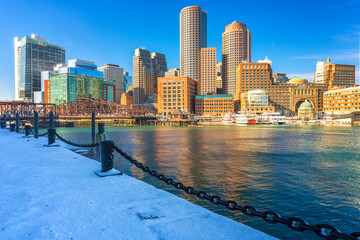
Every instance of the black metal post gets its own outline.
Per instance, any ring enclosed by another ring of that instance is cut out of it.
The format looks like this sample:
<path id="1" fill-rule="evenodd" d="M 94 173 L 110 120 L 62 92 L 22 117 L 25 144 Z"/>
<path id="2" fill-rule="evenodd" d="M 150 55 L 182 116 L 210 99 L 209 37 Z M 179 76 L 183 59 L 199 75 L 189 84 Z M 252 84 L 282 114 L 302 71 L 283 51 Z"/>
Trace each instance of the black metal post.
<path id="1" fill-rule="evenodd" d="M 49 128 L 48 131 L 48 145 L 54 144 L 55 142 L 56 137 L 55 132 L 56 134 L 56 129 L 52 128 Z"/>
<path id="2" fill-rule="evenodd" d="M 25 125 L 25 132 L 24 130 L 25 134 L 25 137 L 28 137 L 31 133 L 30 129 L 30 125 Z"/>
<path id="3" fill-rule="evenodd" d="M 49 115 L 49 127 L 50 129 L 54 129 L 54 115 L 52 111 L 51 111 Z"/>
<path id="4" fill-rule="evenodd" d="M 4 127 L 6 130 L 7 124 L 7 116 L 5 113 L 3 118 L 4 120 Z"/>
<path id="5" fill-rule="evenodd" d="M 2 119 L 1 121 L 0 125 L 1 123 L 1 128 L 4 129 L 4 121 Z"/>
<path id="6" fill-rule="evenodd" d="M 92 112 L 91 121 L 92 135 L 92 144 L 96 143 L 95 142 L 95 114 L 96 113 Z"/>
<path id="7" fill-rule="evenodd" d="M 16 124 L 12 123 L 10 125 L 10 131 L 13 132 L 15 131 L 15 125 Z"/>
<path id="8" fill-rule="evenodd" d="M 100 142 L 100 152 L 101 168 L 101 172 L 106 172 L 112 169 L 114 164 L 114 150 L 112 146 L 113 144 L 114 146 L 114 141 L 110 140 L 108 140 Z"/>
<path id="9" fill-rule="evenodd" d="M 98 123 L 98 132 L 99 134 L 103 134 L 105 131 L 105 123 Z"/>
<path id="10" fill-rule="evenodd" d="M 38 138 L 39 122 L 39 118 L 38 113 L 36 110 L 34 113 L 34 138 Z"/>
<path id="11" fill-rule="evenodd" d="M 16 114 L 16 126 L 14 127 L 16 127 L 15 131 L 18 133 L 19 133 L 20 125 L 20 119 L 18 111 Z"/>

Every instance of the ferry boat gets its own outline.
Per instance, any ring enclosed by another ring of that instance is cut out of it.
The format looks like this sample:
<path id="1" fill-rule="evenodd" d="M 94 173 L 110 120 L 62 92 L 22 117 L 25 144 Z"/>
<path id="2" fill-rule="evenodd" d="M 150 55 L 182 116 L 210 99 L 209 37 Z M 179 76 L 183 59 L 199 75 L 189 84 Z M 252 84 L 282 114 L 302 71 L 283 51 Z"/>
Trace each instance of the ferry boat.
<path id="1" fill-rule="evenodd" d="M 280 125 L 282 124 L 286 124 L 286 120 L 285 116 L 281 116 L 279 112 L 264 112 L 266 113 L 262 113 L 258 118 L 258 122 L 262 124 L 276 124 Z"/>
<path id="2" fill-rule="evenodd" d="M 235 115 L 235 122 L 238 124 L 252 125 L 256 125 L 257 123 L 257 119 L 256 114 L 253 114 L 247 111 L 239 111 L 239 113 Z"/>
<path id="3" fill-rule="evenodd" d="M 235 121 L 235 116 L 233 114 L 229 113 L 228 113 L 224 115 L 221 121 L 224 123 L 234 123 Z"/>

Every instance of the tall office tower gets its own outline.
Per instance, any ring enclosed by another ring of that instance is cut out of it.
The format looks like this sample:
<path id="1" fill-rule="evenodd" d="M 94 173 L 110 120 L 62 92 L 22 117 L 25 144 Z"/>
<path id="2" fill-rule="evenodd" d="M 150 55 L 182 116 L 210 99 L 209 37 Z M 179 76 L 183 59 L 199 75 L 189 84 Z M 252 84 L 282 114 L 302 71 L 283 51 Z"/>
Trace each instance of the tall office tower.
<path id="1" fill-rule="evenodd" d="M 135 50 L 135 54 L 133 58 L 133 104 L 144 104 L 146 97 L 153 93 L 153 89 L 152 88 L 154 85 L 152 74 L 151 63 L 151 56 L 148 50 L 138 48 Z"/>
<path id="2" fill-rule="evenodd" d="M 65 49 L 62 47 L 48 43 L 44 40 L 46 39 L 32 33 L 31 37 L 26 36 L 21 39 L 17 37 L 14 38 L 15 71 L 15 99 L 18 100 L 20 99 L 33 100 L 35 91 L 41 91 L 41 71 L 51 70 L 56 64 L 65 63 Z"/>
<path id="3" fill-rule="evenodd" d="M 328 58 L 326 62 L 322 61 L 318 61 L 316 66 L 316 70 L 314 78 L 314 82 L 317 83 L 325 83 L 325 72 L 326 66 L 330 65 L 332 64 L 330 60 L 330 58 Z"/>
<path id="4" fill-rule="evenodd" d="M 222 92 L 222 62 L 220 62 L 216 64 L 216 82 L 217 94 L 221 94 Z"/>
<path id="5" fill-rule="evenodd" d="M 134 104 L 145 104 L 147 99 L 154 93 L 154 88 L 157 88 L 157 77 L 164 77 L 167 70 L 167 64 L 166 59 L 164 54 L 154 52 L 150 56 L 150 52 L 148 50 L 140 49 L 136 49 L 135 54 L 133 58 L 133 100 Z"/>
<path id="6" fill-rule="evenodd" d="M 222 67 L 223 93 L 228 94 L 235 94 L 236 68 L 240 63 L 245 62 L 251 62 L 251 33 L 247 28 L 246 24 L 240 23 L 236 21 L 230 24 L 225 27 L 225 31 L 222 35 Z"/>
<path id="7" fill-rule="evenodd" d="M 163 77 L 165 76 L 165 72 L 168 70 L 167 63 L 165 55 L 160 53 L 155 52 L 151 54 L 152 66 L 152 75 L 154 79 L 154 87 L 157 88 L 157 78 L 159 77 Z"/>
<path id="8" fill-rule="evenodd" d="M 197 89 L 197 95 L 205 95 L 209 93 L 216 94 L 216 48 L 201 48 L 200 53 L 200 79 L 198 80 Z"/>
<path id="9" fill-rule="evenodd" d="M 111 80 L 115 82 L 116 88 L 115 92 L 116 91 L 115 95 L 116 97 L 115 102 L 119 104 L 120 104 L 121 100 L 121 97 L 124 92 L 124 69 L 120 67 L 117 65 L 110 64 L 106 64 L 99 68 L 98 69 L 98 70 L 103 72 L 103 75 L 104 79 Z"/>
<path id="10" fill-rule="evenodd" d="M 207 47 L 207 11 L 202 11 L 200 6 L 190 6 L 182 9 L 180 13 L 180 66 L 181 76 L 187 76 L 197 81 L 200 77 L 199 70 L 199 59 L 200 49 Z"/>
<path id="11" fill-rule="evenodd" d="M 174 69 L 170 69 L 166 72 L 165 73 L 165 77 L 176 77 L 180 76 L 180 69 L 176 68 L 172 68 Z"/>

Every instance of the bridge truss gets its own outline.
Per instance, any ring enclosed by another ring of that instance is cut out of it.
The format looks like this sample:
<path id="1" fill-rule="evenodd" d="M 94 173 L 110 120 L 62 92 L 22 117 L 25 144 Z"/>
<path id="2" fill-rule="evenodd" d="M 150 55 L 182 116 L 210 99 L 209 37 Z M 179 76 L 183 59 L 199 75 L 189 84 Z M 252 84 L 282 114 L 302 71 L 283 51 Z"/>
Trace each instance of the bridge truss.
<path id="1" fill-rule="evenodd" d="M 103 100 L 84 98 L 78 98 L 67 102 L 56 105 L 55 104 L 39 103 L 34 103 L 22 101 L 8 101 L 0 102 L 0 114 L 2 117 L 5 113 L 9 117 L 14 117 L 18 111 L 21 118 L 22 117 L 33 117 L 36 110 L 39 113 L 39 117 L 48 115 L 52 111 L 57 118 L 86 118 L 91 116 L 93 111 L 97 117 L 117 118 L 146 117 L 153 117 L 157 110 L 151 105 L 122 105 Z"/>

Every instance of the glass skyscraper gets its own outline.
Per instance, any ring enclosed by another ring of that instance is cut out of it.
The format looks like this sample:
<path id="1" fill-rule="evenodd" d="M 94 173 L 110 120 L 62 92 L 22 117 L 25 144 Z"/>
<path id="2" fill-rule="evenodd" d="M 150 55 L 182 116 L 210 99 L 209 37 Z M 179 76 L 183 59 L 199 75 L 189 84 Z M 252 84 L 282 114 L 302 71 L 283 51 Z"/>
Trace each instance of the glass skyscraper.
<path id="1" fill-rule="evenodd" d="M 41 71 L 45 71 L 53 69 L 54 66 L 60 63 L 65 63 L 65 48 L 46 42 L 45 39 L 32 33 L 31 37 L 26 36 L 21 39 L 14 37 L 15 70 L 15 99 L 18 100 L 22 99 L 34 101 L 34 91 L 41 91 Z"/>
<path id="2" fill-rule="evenodd" d="M 132 81 L 132 77 L 131 75 L 130 77 L 128 72 L 125 72 L 124 75 L 124 92 L 127 92 L 129 88 L 132 84 L 133 80 Z"/>

